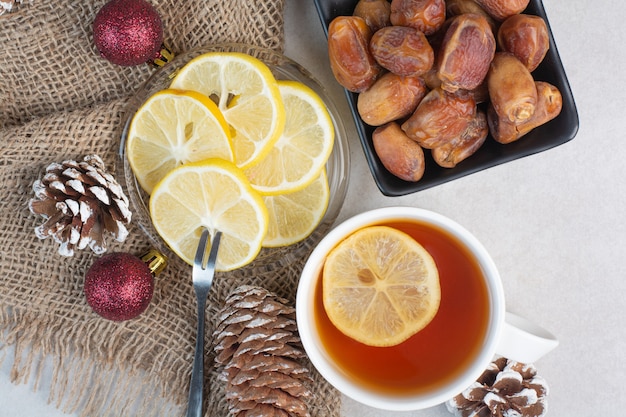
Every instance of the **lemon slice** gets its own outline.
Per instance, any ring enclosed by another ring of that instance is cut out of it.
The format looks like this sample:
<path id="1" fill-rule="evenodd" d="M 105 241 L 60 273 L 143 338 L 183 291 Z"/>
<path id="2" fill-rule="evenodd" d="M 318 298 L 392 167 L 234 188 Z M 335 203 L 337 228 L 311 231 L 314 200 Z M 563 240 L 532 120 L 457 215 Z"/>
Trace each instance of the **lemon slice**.
<path id="1" fill-rule="evenodd" d="M 284 132 L 266 157 L 245 171 L 253 187 L 264 195 L 273 195 L 292 192 L 303 189 L 317 178 L 329 157 L 332 151 L 334 142 L 334 127 L 326 106 L 318 95 L 311 89 L 300 82 L 279 80 L 278 84 L 286 113 L 286 120 Z"/>
<path id="2" fill-rule="evenodd" d="M 261 197 L 250 185 L 243 173 L 232 163 L 218 158 L 183 165 L 168 173 L 154 189 L 149 202 L 150 213 L 155 229 L 173 251 L 188 263 L 192 265 L 202 228 L 208 228 L 212 236 L 217 229 L 222 232 L 216 265 L 217 271 L 227 271 L 241 267 L 252 261 L 259 252 L 268 227 L 268 213 Z"/>
<path id="3" fill-rule="evenodd" d="M 336 246 L 328 255 L 323 271 L 323 303 L 331 322 L 344 334 L 362 343 L 372 346 L 391 346 L 399 344 L 422 329 L 434 318 L 439 307 L 441 294 L 437 267 L 430 254 L 408 234 L 388 226 L 369 226 L 357 231 Z"/>
<path id="4" fill-rule="evenodd" d="M 127 137 L 126 150 L 129 163 L 141 187 L 150 194 L 155 185 L 172 169 L 185 163 L 211 158 L 220 158 L 231 161 L 233 160 L 230 135 L 226 121 L 217 107 L 208 97 L 193 91 L 180 91 L 168 89 L 154 94 L 141 106 L 132 119 Z"/>
<path id="5" fill-rule="evenodd" d="M 299 242 L 310 235 L 321 221 L 327 209 L 330 195 L 326 172 L 324 168 L 319 176 L 309 185 L 303 189 L 292 193 L 263 197 L 269 214 L 269 221 L 268 232 L 262 244 L 266 247 L 274 247 L 285 246 Z"/>
<path id="6" fill-rule="evenodd" d="M 265 63 L 247 54 L 234 52 L 209 52 L 193 59 L 180 69 L 171 84 L 171 88 L 197 91 L 210 97 L 214 97 L 232 130 L 234 155 L 237 166 L 244 168 L 263 158 L 269 151 L 283 131 L 285 120 L 285 111 L 275 78 Z"/>

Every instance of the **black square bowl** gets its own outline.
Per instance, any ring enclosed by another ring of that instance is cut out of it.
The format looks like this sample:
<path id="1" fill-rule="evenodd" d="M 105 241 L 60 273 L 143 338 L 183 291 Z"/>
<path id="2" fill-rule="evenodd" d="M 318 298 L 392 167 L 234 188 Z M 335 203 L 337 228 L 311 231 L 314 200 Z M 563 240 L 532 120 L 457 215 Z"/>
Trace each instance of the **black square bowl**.
<path id="1" fill-rule="evenodd" d="M 426 166 L 424 176 L 417 182 L 408 182 L 400 179 L 392 174 L 384 167 L 374 151 L 372 140 L 373 127 L 364 123 L 358 114 L 356 105 L 358 94 L 346 90 L 346 94 L 366 158 L 371 172 L 380 191 L 387 196 L 401 196 L 419 191 L 498 165 L 547 150 L 567 142 L 574 138 L 578 130 L 579 120 L 574 100 L 553 36 L 543 5 L 542 0 L 531 0 L 524 13 L 542 16 L 548 27 L 550 46 L 548 53 L 538 68 L 532 74 L 536 80 L 549 82 L 560 90 L 563 100 L 562 110 L 558 117 L 532 131 L 519 140 L 509 144 L 499 144 L 489 135 L 483 146 L 473 155 L 453 168 L 442 168 L 431 159 L 429 151 L 425 151 Z M 314 0 L 320 18 L 326 34 L 328 36 L 328 25 L 337 16 L 352 14 L 358 0 Z"/>

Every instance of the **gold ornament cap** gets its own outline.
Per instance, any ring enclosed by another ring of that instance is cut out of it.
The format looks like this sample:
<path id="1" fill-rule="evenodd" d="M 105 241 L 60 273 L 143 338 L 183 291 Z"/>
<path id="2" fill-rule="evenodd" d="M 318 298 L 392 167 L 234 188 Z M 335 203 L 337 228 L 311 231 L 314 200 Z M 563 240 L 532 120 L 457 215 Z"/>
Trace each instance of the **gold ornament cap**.
<path id="1" fill-rule="evenodd" d="M 151 63 L 153 67 L 158 68 L 162 67 L 171 62 L 175 55 L 168 46 L 163 43 L 157 55 L 157 57 L 152 60 Z"/>
<path id="2" fill-rule="evenodd" d="M 139 258 L 145 262 L 153 275 L 156 276 L 163 271 L 163 270 L 167 265 L 168 262 L 167 257 L 155 249 L 151 249 Z"/>

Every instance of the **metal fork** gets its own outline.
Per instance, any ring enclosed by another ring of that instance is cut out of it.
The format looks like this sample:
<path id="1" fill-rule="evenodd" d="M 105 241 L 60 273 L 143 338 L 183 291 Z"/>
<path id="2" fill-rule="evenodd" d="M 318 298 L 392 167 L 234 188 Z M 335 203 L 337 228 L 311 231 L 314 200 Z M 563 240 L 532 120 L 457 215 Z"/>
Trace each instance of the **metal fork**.
<path id="1" fill-rule="evenodd" d="M 206 251 L 209 234 L 208 230 L 204 228 L 199 242 L 194 261 L 192 279 L 197 301 L 198 314 L 197 331 L 194 360 L 193 364 L 189 396 L 188 402 L 187 417 L 202 417 L 203 395 L 204 369 L 204 350 L 205 316 L 206 302 L 213 280 L 215 269 L 215 265 L 219 244 L 221 237 L 221 232 L 217 231 L 213 237 L 210 246 L 210 252 L 208 258 L 206 256 Z"/>

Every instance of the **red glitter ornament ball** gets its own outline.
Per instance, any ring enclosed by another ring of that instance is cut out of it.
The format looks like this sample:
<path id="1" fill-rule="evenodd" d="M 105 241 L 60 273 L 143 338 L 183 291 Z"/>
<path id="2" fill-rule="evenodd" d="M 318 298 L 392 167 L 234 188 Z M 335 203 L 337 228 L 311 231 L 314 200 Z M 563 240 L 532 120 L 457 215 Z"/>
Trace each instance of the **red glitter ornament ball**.
<path id="1" fill-rule="evenodd" d="M 142 64 L 158 58 L 163 40 L 163 28 L 160 16 L 154 7 L 145 0 L 111 0 L 103 6 L 97 14 L 93 23 L 93 34 L 95 44 L 101 56 L 113 63 L 123 66 L 132 66 Z"/>
<path id="2" fill-rule="evenodd" d="M 115 321 L 122 321 L 135 318 L 146 310 L 152 298 L 154 286 L 154 278 L 153 273 L 145 261 L 133 255 L 126 253 L 111 253 L 96 260 L 86 274 L 84 284 L 84 292 L 88 303 L 96 313 L 104 318 Z"/>

